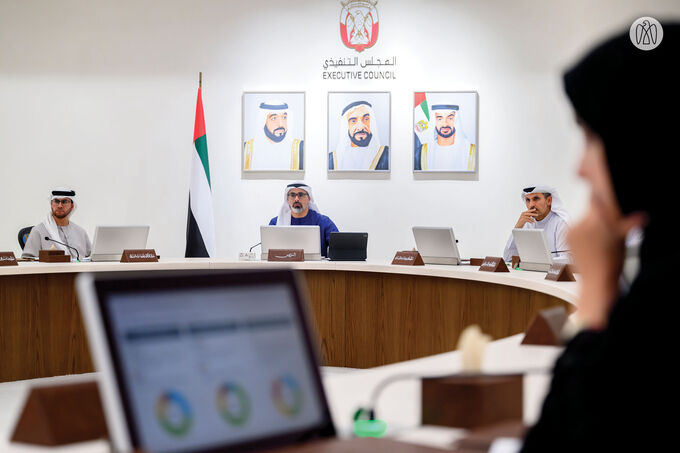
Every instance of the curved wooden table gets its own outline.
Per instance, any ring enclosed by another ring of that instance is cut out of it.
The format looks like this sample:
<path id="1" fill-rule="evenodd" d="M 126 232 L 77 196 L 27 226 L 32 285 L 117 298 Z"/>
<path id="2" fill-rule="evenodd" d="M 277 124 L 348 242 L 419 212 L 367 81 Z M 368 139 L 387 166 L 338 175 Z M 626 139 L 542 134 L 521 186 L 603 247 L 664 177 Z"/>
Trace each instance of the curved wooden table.
<path id="1" fill-rule="evenodd" d="M 479 272 L 476 266 L 393 266 L 384 262 L 314 262 L 292 263 L 243 262 L 212 259 L 179 259 L 150 263 L 21 263 L 19 267 L 0 267 L 0 382 L 94 371 L 74 288 L 75 276 L 81 272 L 198 269 L 219 269 L 291 267 L 303 272 L 307 281 L 323 365 L 364 368 L 377 366 L 455 350 L 460 331 L 468 325 L 477 324 L 495 339 L 521 333 L 540 310 L 562 304 L 572 312 L 578 283 L 545 281 L 545 273 L 518 271 L 507 273 Z"/>

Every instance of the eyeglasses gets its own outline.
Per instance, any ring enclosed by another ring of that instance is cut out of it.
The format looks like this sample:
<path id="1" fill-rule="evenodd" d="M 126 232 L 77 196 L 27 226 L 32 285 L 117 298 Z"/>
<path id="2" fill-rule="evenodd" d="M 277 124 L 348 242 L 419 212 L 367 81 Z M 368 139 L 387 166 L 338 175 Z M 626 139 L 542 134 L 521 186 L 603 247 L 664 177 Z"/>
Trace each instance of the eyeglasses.
<path id="1" fill-rule="evenodd" d="M 58 205 L 68 205 L 72 203 L 72 200 L 67 198 L 68 199 L 53 199 L 52 202 L 53 204 Z"/>
<path id="2" fill-rule="evenodd" d="M 308 196 L 308 194 L 303 192 L 297 192 L 299 193 L 293 192 L 289 192 L 287 195 L 289 199 L 301 198 L 299 199 L 301 199 Z"/>

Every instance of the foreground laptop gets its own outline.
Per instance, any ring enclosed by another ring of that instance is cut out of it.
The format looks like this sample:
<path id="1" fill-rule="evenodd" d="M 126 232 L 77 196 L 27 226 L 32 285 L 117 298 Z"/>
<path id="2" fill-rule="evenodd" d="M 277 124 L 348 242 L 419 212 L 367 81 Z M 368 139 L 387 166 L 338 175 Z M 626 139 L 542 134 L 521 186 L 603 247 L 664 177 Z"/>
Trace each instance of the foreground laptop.
<path id="1" fill-rule="evenodd" d="M 150 226 L 96 226 L 91 257 L 91 261 L 120 261 L 124 249 L 145 249 Z"/>
<path id="2" fill-rule="evenodd" d="M 549 250 L 545 234 L 543 229 L 518 229 L 516 228 L 512 230 L 513 237 L 520 257 L 520 269 L 527 270 L 547 272 L 555 261 L 550 250 Z"/>
<path id="3" fill-rule="evenodd" d="M 114 452 L 126 452 L 142 447 L 148 452 L 190 452 L 239 451 L 252 448 L 289 444 L 305 439 L 334 437 L 335 432 L 320 378 L 313 341 L 307 326 L 304 292 L 295 274 L 289 271 L 202 273 L 84 274 L 78 278 L 77 288 L 93 357 L 101 376 L 101 391 Z"/>
<path id="4" fill-rule="evenodd" d="M 417 249 L 423 259 L 425 264 L 440 264 L 459 265 L 461 260 L 453 230 L 451 227 L 420 227 L 416 226 L 412 228 Z"/>
<path id="5" fill-rule="evenodd" d="M 262 260 L 267 260 L 269 249 L 304 249 L 304 260 L 321 260 L 321 253 L 320 228 L 318 225 L 310 226 L 272 226 L 260 226 L 262 255 L 261 256 Z"/>

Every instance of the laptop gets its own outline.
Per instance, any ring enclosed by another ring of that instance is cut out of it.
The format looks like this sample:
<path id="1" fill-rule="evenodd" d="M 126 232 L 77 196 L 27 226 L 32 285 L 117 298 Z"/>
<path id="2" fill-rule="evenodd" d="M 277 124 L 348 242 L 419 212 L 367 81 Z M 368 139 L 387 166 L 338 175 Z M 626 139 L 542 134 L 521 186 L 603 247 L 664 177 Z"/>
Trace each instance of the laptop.
<path id="1" fill-rule="evenodd" d="M 438 264 L 459 265 L 461 260 L 453 230 L 451 227 L 424 227 L 414 226 L 412 229 L 418 251 L 423 259 L 425 264 Z"/>
<path id="2" fill-rule="evenodd" d="M 113 452 L 130 452 L 138 448 L 150 453 L 191 453 L 236 452 L 282 447 L 287 451 L 376 451 L 376 447 L 388 445 L 393 453 L 436 450 L 386 440 L 364 439 L 340 440 L 335 438 L 335 430 L 322 384 L 312 335 L 308 322 L 306 291 L 302 278 L 291 270 L 278 269 L 261 271 L 131 272 L 81 274 L 75 283 L 93 358 L 100 373 L 100 389 Z"/>
<path id="3" fill-rule="evenodd" d="M 91 257 L 91 261 L 120 261 L 124 249 L 145 249 L 150 226 L 96 226 Z"/>
<path id="4" fill-rule="evenodd" d="M 328 256 L 330 260 L 337 261 L 365 261 L 367 257 L 367 247 L 368 233 L 364 232 L 330 232 Z"/>
<path id="5" fill-rule="evenodd" d="M 320 228 L 318 225 L 308 226 L 277 226 L 269 225 L 260 227 L 262 252 L 261 255 L 262 260 L 267 260 L 269 249 L 304 249 L 304 260 L 321 260 L 321 253 Z"/>
<path id="6" fill-rule="evenodd" d="M 114 452 L 127 452 L 139 447 L 150 453 L 234 451 L 292 443 L 303 439 L 332 437 L 335 433 L 320 378 L 316 355 L 306 318 L 304 292 L 296 275 L 289 271 L 241 272 L 212 273 L 86 274 L 78 278 L 77 286 L 93 357 L 101 374 L 102 396 Z"/>
<path id="7" fill-rule="evenodd" d="M 555 261 L 553 258 L 547 243 L 546 237 L 543 229 L 518 229 L 516 228 L 512 230 L 513 237 L 520 257 L 520 265 L 521 269 L 526 270 L 547 272 L 551 266 Z"/>

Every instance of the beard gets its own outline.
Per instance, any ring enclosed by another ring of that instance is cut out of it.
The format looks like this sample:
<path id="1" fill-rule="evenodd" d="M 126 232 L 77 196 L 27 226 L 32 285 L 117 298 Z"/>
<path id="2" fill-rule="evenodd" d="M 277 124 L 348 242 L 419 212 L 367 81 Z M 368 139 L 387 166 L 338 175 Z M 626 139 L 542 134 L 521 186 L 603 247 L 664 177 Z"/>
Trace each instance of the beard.
<path id="1" fill-rule="evenodd" d="M 53 216 L 59 219 L 63 219 L 69 216 L 70 212 L 71 211 L 65 212 L 67 211 L 62 211 L 59 213 L 58 213 L 53 210 L 52 213 Z"/>
<path id="2" fill-rule="evenodd" d="M 285 128 L 281 127 L 278 128 L 273 131 L 269 131 L 269 130 L 265 124 L 264 129 L 265 135 L 271 140 L 276 143 L 278 143 L 284 140 L 286 135 L 287 131 Z M 284 132 L 280 135 L 276 135 L 277 131 L 281 131 Z"/>
<path id="3" fill-rule="evenodd" d="M 297 202 L 292 205 L 291 207 L 291 211 L 297 214 L 298 214 L 304 211 L 304 208 L 301 203 Z"/>
<path id="4" fill-rule="evenodd" d="M 372 134 L 369 132 L 365 130 L 361 130 L 354 133 L 353 135 L 348 132 L 349 137 L 352 142 L 353 143 L 357 146 L 360 147 L 367 147 L 370 142 L 372 138 Z M 365 134 L 365 138 L 359 140 L 356 136 L 360 134 Z"/>
<path id="5" fill-rule="evenodd" d="M 436 130 L 437 134 L 443 138 L 448 138 L 452 136 L 456 131 L 455 127 L 445 126 L 441 127 L 443 128 L 436 128 Z M 447 130 L 449 130 L 446 132 L 442 132 L 442 129 Z"/>

